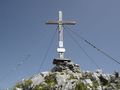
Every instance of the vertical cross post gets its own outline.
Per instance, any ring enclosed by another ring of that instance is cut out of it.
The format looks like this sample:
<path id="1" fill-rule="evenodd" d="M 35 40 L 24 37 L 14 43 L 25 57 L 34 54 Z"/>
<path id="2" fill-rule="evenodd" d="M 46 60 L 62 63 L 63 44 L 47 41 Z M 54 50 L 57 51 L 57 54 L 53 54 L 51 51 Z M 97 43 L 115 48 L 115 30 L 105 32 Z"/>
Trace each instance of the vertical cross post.
<path id="1" fill-rule="evenodd" d="M 74 21 L 64 21 L 62 20 L 63 16 L 62 18 L 63 14 L 62 11 L 59 11 L 59 16 L 58 21 L 55 21 L 51 20 L 46 22 L 46 24 L 54 24 L 58 25 L 58 35 L 59 33 L 58 40 L 59 44 L 57 45 L 59 45 L 57 49 L 58 55 L 59 53 L 59 58 L 62 59 L 64 59 L 64 55 L 65 51 L 63 39 L 64 39 L 63 36 L 63 25 L 74 25 L 77 23 Z"/>
<path id="2" fill-rule="evenodd" d="M 63 42 L 63 32 L 62 19 L 62 11 L 59 11 L 59 21 L 58 25 L 59 33 L 59 38 L 58 36 L 59 40 L 59 48 L 57 48 L 57 52 L 59 53 L 59 58 L 63 59 L 64 57 L 65 47 L 64 49 Z"/>

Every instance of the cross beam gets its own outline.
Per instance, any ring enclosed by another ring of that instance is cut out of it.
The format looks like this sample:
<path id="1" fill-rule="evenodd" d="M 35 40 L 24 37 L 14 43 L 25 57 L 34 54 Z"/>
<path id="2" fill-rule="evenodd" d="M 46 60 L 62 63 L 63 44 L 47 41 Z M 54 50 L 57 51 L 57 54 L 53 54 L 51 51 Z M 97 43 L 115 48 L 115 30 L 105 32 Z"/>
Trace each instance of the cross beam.
<path id="1" fill-rule="evenodd" d="M 74 21 L 61 21 L 49 20 L 51 21 L 47 21 L 46 24 L 54 24 L 59 25 L 57 24 L 68 25 L 75 25 L 77 23 Z"/>
<path id="2" fill-rule="evenodd" d="M 63 25 L 74 25 L 77 23 L 74 21 L 63 21 L 62 18 L 63 14 L 62 11 L 59 11 L 59 16 L 58 21 L 52 20 L 46 22 L 46 24 L 51 24 L 58 25 L 58 29 L 59 37 L 58 36 L 59 40 L 58 43 L 59 41 L 59 47 L 57 49 L 58 54 L 59 52 L 59 57 L 60 59 L 64 59 L 64 54 L 65 50 L 63 42 L 64 37 L 63 39 Z"/>

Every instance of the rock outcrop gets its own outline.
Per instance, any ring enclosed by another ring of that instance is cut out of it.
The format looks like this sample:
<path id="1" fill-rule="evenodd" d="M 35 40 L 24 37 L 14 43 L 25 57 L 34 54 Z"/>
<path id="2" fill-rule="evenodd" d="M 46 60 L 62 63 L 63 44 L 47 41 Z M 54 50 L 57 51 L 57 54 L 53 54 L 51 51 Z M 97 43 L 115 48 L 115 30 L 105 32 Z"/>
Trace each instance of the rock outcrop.
<path id="1" fill-rule="evenodd" d="M 113 74 L 105 74 L 99 69 L 94 72 L 86 71 L 81 71 L 79 67 L 79 65 L 73 63 L 73 62 L 64 60 L 66 61 L 54 63 L 56 64 L 55 67 L 53 67 L 51 71 L 47 72 L 42 72 L 39 74 L 33 76 L 32 78 L 24 80 L 20 82 L 15 85 L 14 90 L 120 90 L 120 77 L 118 72 L 116 72 Z"/>

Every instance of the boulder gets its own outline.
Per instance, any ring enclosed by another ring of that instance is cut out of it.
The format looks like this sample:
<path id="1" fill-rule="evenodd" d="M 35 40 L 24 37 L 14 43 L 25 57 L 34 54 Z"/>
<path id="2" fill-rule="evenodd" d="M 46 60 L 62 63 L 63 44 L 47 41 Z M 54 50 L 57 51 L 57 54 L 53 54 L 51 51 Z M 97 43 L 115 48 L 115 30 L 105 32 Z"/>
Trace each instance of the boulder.
<path id="1" fill-rule="evenodd" d="M 92 81 L 90 79 L 87 79 L 83 80 L 83 82 L 84 84 L 92 87 L 93 85 Z"/>
<path id="2" fill-rule="evenodd" d="M 40 74 L 39 74 L 35 76 L 31 79 L 32 81 L 32 86 L 34 86 L 38 85 L 44 81 L 44 77 Z"/>

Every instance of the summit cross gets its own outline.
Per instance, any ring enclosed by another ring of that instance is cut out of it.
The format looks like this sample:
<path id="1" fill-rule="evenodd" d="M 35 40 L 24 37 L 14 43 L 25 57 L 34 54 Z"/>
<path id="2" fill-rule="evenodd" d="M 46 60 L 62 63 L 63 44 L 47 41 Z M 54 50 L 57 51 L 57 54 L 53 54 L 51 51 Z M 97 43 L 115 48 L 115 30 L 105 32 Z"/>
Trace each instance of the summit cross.
<path id="1" fill-rule="evenodd" d="M 58 21 L 52 20 L 46 22 L 46 24 L 51 24 L 58 25 L 58 34 L 59 32 L 58 40 L 59 44 L 57 45 L 59 45 L 57 49 L 57 51 L 59 55 L 59 59 L 64 59 L 64 55 L 65 51 L 64 44 L 63 39 L 64 41 L 63 32 L 63 25 L 74 25 L 77 23 L 74 21 L 63 21 L 62 18 L 63 20 L 63 15 L 62 11 L 59 11 L 59 16 Z"/>

